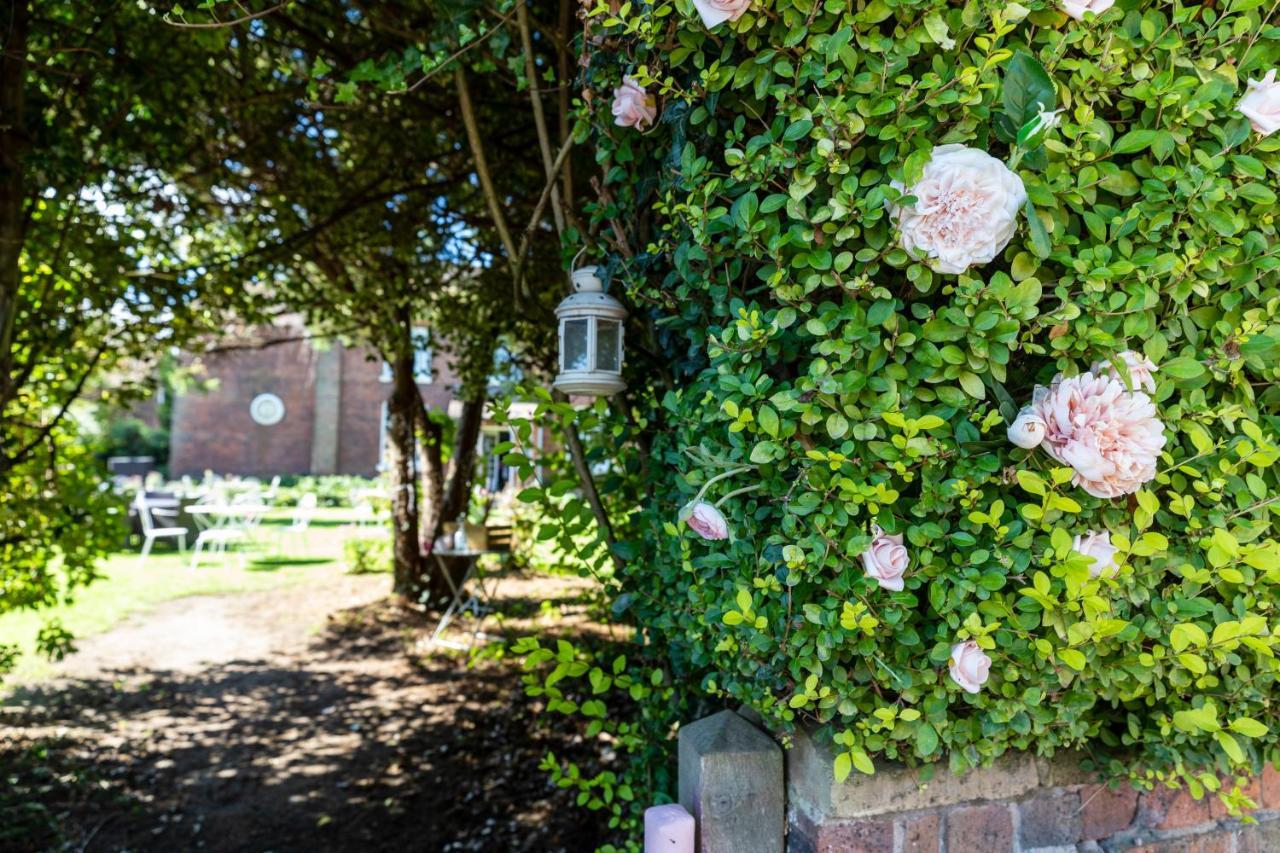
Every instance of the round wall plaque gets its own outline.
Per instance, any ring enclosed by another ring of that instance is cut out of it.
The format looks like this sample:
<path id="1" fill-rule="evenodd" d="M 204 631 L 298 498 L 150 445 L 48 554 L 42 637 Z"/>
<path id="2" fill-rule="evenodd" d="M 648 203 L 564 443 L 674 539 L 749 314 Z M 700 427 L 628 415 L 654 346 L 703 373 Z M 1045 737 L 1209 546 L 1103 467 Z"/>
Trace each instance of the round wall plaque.
<path id="1" fill-rule="evenodd" d="M 277 395 L 269 393 L 258 394 L 250 403 L 250 415 L 255 423 L 265 426 L 272 426 L 277 424 L 285 417 L 285 408 L 283 402 Z"/>

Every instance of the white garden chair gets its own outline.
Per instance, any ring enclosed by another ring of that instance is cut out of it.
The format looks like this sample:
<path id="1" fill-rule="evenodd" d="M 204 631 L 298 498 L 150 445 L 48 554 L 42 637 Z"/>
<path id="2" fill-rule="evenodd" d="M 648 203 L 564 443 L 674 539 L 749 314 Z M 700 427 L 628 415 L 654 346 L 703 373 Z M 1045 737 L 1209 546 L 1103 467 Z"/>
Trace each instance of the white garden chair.
<path id="1" fill-rule="evenodd" d="M 284 529 L 281 541 L 282 548 L 286 542 L 296 541 L 302 549 L 306 551 L 307 533 L 318 503 L 318 499 L 315 493 L 308 492 L 300 497 L 292 515 L 292 522 Z"/>
<path id="2" fill-rule="evenodd" d="M 154 543 L 158 539 L 172 538 L 177 540 L 179 551 L 185 551 L 186 545 L 187 528 L 175 526 L 157 526 L 153 508 L 147 500 L 145 491 L 140 490 L 135 499 L 135 504 L 138 514 L 144 539 L 140 557 L 140 564 L 145 563 Z"/>

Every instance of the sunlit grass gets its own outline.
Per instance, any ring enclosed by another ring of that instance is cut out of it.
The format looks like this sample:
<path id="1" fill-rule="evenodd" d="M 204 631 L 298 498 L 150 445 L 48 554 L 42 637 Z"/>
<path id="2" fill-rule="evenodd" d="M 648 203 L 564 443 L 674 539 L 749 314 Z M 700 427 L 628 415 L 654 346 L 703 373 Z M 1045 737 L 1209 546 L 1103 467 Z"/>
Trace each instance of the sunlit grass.
<path id="1" fill-rule="evenodd" d="M 288 511 L 279 511 L 260 528 L 255 542 L 244 550 L 243 561 L 239 553 L 204 557 L 198 568 L 191 568 L 191 551 L 178 555 L 168 543 L 160 544 L 144 564 L 136 552 L 115 553 L 102 564 L 102 579 L 75 592 L 72 601 L 47 610 L 11 612 L 0 616 L 0 644 L 16 644 L 22 652 L 16 669 L 3 679 L 6 684 L 36 680 L 49 675 L 52 663 L 36 651 L 36 637 L 42 625 L 56 619 L 79 640 L 107 630 L 130 616 L 170 600 L 187 596 L 256 591 L 293 586 L 313 577 L 318 568 L 337 565 L 342 559 L 342 542 L 353 536 L 389 535 L 384 526 L 360 529 L 349 524 L 353 517 L 349 510 L 320 508 L 315 522 L 303 535 L 287 534 Z"/>

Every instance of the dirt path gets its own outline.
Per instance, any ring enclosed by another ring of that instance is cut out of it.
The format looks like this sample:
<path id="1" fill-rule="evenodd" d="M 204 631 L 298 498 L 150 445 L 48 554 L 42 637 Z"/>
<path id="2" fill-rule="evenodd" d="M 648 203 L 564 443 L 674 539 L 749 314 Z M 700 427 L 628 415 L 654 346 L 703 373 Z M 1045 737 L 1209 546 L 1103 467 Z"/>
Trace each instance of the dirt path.
<path id="1" fill-rule="evenodd" d="M 82 649 L 55 667 L 55 679 L 91 677 L 107 672 L 137 669 L 149 671 L 193 672 L 215 664 L 287 654 L 302 650 L 325 625 L 330 613 L 371 603 L 387 595 L 387 576 L 343 574 L 334 565 L 316 568 L 316 581 L 299 586 L 261 592 L 190 597 L 171 601 L 131 618 L 111 630 L 79 644 Z"/>
<path id="2" fill-rule="evenodd" d="M 469 668 L 457 658 L 423 657 L 410 652 L 428 627 L 420 615 L 383 601 L 387 577 L 352 577 L 330 572 L 303 587 L 270 592 L 194 598 L 171 602 L 82 643 L 83 650 L 59 667 L 57 682 L 19 689 L 0 713 L 0 775 L 16 781 L 0 804 L 0 849 L 289 851 L 344 850 L 591 850 L 601 839 L 601 827 L 572 807 L 570 792 L 551 789 L 536 764 L 548 750 L 569 759 L 587 760 L 574 727 L 542 728 L 530 717 L 514 662 L 488 662 Z M 539 582 L 524 592 L 572 606 L 580 586 Z"/>

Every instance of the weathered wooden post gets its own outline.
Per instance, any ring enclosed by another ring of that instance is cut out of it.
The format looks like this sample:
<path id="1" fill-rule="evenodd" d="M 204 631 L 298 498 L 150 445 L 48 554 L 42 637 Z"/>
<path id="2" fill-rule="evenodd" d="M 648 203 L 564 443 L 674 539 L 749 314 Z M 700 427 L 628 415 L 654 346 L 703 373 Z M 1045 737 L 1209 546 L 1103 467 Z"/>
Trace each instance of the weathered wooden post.
<path id="1" fill-rule="evenodd" d="M 679 734 L 679 802 L 697 819 L 698 853 L 783 853 L 785 828 L 785 792 L 782 749 L 772 738 L 732 711 L 723 711 L 681 728 Z"/>

